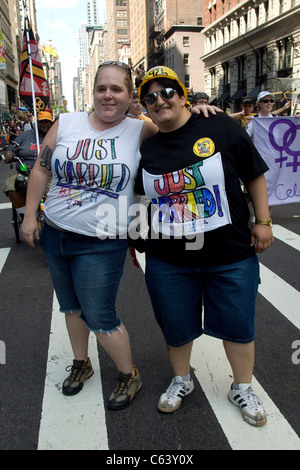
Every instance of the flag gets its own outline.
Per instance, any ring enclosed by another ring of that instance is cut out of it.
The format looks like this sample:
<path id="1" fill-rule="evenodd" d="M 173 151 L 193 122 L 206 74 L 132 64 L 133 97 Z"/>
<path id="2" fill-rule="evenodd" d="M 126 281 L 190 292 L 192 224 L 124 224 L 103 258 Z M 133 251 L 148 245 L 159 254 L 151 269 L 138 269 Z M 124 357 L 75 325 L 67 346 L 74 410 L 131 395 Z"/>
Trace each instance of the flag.
<path id="1" fill-rule="evenodd" d="M 4 32 L 0 31 L 0 70 L 5 70 L 6 68 L 6 59 L 5 55 L 4 38 L 3 33 Z"/>
<path id="2" fill-rule="evenodd" d="M 287 98 L 285 94 L 286 93 L 283 93 L 281 99 L 280 98 L 281 106 L 284 106 L 287 102 Z"/>
<path id="3" fill-rule="evenodd" d="M 25 24 L 23 40 L 23 46 L 21 60 L 20 77 L 19 90 L 20 98 L 27 107 L 33 112 L 33 103 L 30 67 L 30 58 L 31 56 L 32 68 L 32 73 L 34 85 L 34 92 L 36 108 L 37 113 L 44 110 L 48 103 L 49 99 L 49 91 L 48 84 L 46 80 L 37 44 L 34 37 L 30 22 L 25 17 Z M 27 31 L 26 24 L 28 25 L 28 31 Z M 27 33 L 29 38 L 27 41 Z"/>

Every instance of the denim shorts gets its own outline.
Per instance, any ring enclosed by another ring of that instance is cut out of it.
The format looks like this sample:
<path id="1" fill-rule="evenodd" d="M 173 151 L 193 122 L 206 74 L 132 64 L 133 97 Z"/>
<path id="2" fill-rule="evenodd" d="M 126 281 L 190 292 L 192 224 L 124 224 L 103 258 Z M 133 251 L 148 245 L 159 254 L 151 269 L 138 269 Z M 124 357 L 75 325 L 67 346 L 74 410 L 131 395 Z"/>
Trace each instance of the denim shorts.
<path id="1" fill-rule="evenodd" d="M 103 240 L 74 233 L 57 230 L 45 224 L 40 235 L 40 243 L 45 255 L 54 287 L 60 307 L 60 311 L 66 313 L 73 313 L 81 311 L 81 317 L 91 331 L 97 333 L 102 332 L 111 333 L 120 327 L 121 321 L 116 315 L 115 304 L 119 283 L 123 272 L 123 268 L 128 246 L 128 241 L 124 239 L 107 239 Z"/>
<path id="2" fill-rule="evenodd" d="M 204 333 L 225 340 L 238 343 L 251 343 L 254 339 L 254 328 L 255 304 L 259 282 L 259 265 L 256 255 L 242 261 L 227 265 L 200 268 L 175 265 L 147 255 L 146 262 L 146 281 L 156 319 L 161 328 L 168 346 L 179 347 L 192 341 Z M 205 310 L 202 316 L 202 306 Z"/>

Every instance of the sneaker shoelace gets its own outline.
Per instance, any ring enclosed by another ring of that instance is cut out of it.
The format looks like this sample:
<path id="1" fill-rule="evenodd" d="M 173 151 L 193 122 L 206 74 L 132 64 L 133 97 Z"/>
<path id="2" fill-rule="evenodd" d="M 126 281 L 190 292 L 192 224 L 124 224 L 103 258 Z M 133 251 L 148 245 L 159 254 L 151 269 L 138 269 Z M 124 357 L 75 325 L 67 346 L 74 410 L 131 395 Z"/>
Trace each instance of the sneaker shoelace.
<path id="1" fill-rule="evenodd" d="M 181 382 L 176 376 L 172 381 L 170 385 L 165 392 L 168 398 L 177 397 L 175 396 L 180 396 L 179 393 L 182 389 L 184 390 L 188 389 L 187 388 L 182 380 Z"/>
<path id="2" fill-rule="evenodd" d="M 114 391 L 117 395 L 121 395 L 122 394 L 128 389 L 128 383 L 131 378 L 132 378 L 131 375 L 120 374 L 118 378 L 118 383 Z"/>
<path id="3" fill-rule="evenodd" d="M 75 381 L 80 378 L 80 376 L 82 372 L 82 367 L 79 365 L 69 365 L 71 366 L 67 366 L 65 370 L 68 372 L 71 372 L 69 376 L 69 380 Z"/>
<path id="4" fill-rule="evenodd" d="M 249 387 L 245 390 L 236 390 L 236 391 L 241 397 L 246 406 L 255 411 L 259 410 L 258 409 L 258 406 L 262 404 L 263 403 L 261 399 L 254 393 L 251 387 Z"/>

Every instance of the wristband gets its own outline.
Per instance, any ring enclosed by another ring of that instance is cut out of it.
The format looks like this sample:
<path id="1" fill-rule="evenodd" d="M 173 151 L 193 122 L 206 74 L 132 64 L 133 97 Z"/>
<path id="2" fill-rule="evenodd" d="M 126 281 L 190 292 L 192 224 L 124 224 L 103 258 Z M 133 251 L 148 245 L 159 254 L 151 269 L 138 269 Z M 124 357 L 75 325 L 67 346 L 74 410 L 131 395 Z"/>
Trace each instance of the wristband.
<path id="1" fill-rule="evenodd" d="M 266 219 L 257 219 L 256 218 L 255 223 L 261 225 L 266 225 L 271 226 L 272 224 L 272 220 L 270 217 Z"/>

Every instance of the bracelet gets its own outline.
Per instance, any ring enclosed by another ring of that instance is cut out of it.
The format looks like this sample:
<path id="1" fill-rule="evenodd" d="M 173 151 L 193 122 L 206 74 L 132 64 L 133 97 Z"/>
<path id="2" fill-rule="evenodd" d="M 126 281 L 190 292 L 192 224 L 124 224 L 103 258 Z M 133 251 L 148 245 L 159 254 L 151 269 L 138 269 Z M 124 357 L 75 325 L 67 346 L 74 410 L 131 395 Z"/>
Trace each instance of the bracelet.
<path id="1" fill-rule="evenodd" d="M 266 225 L 271 226 L 272 224 L 272 220 L 270 217 L 266 219 L 257 219 L 255 220 L 255 224 L 264 225 Z"/>

